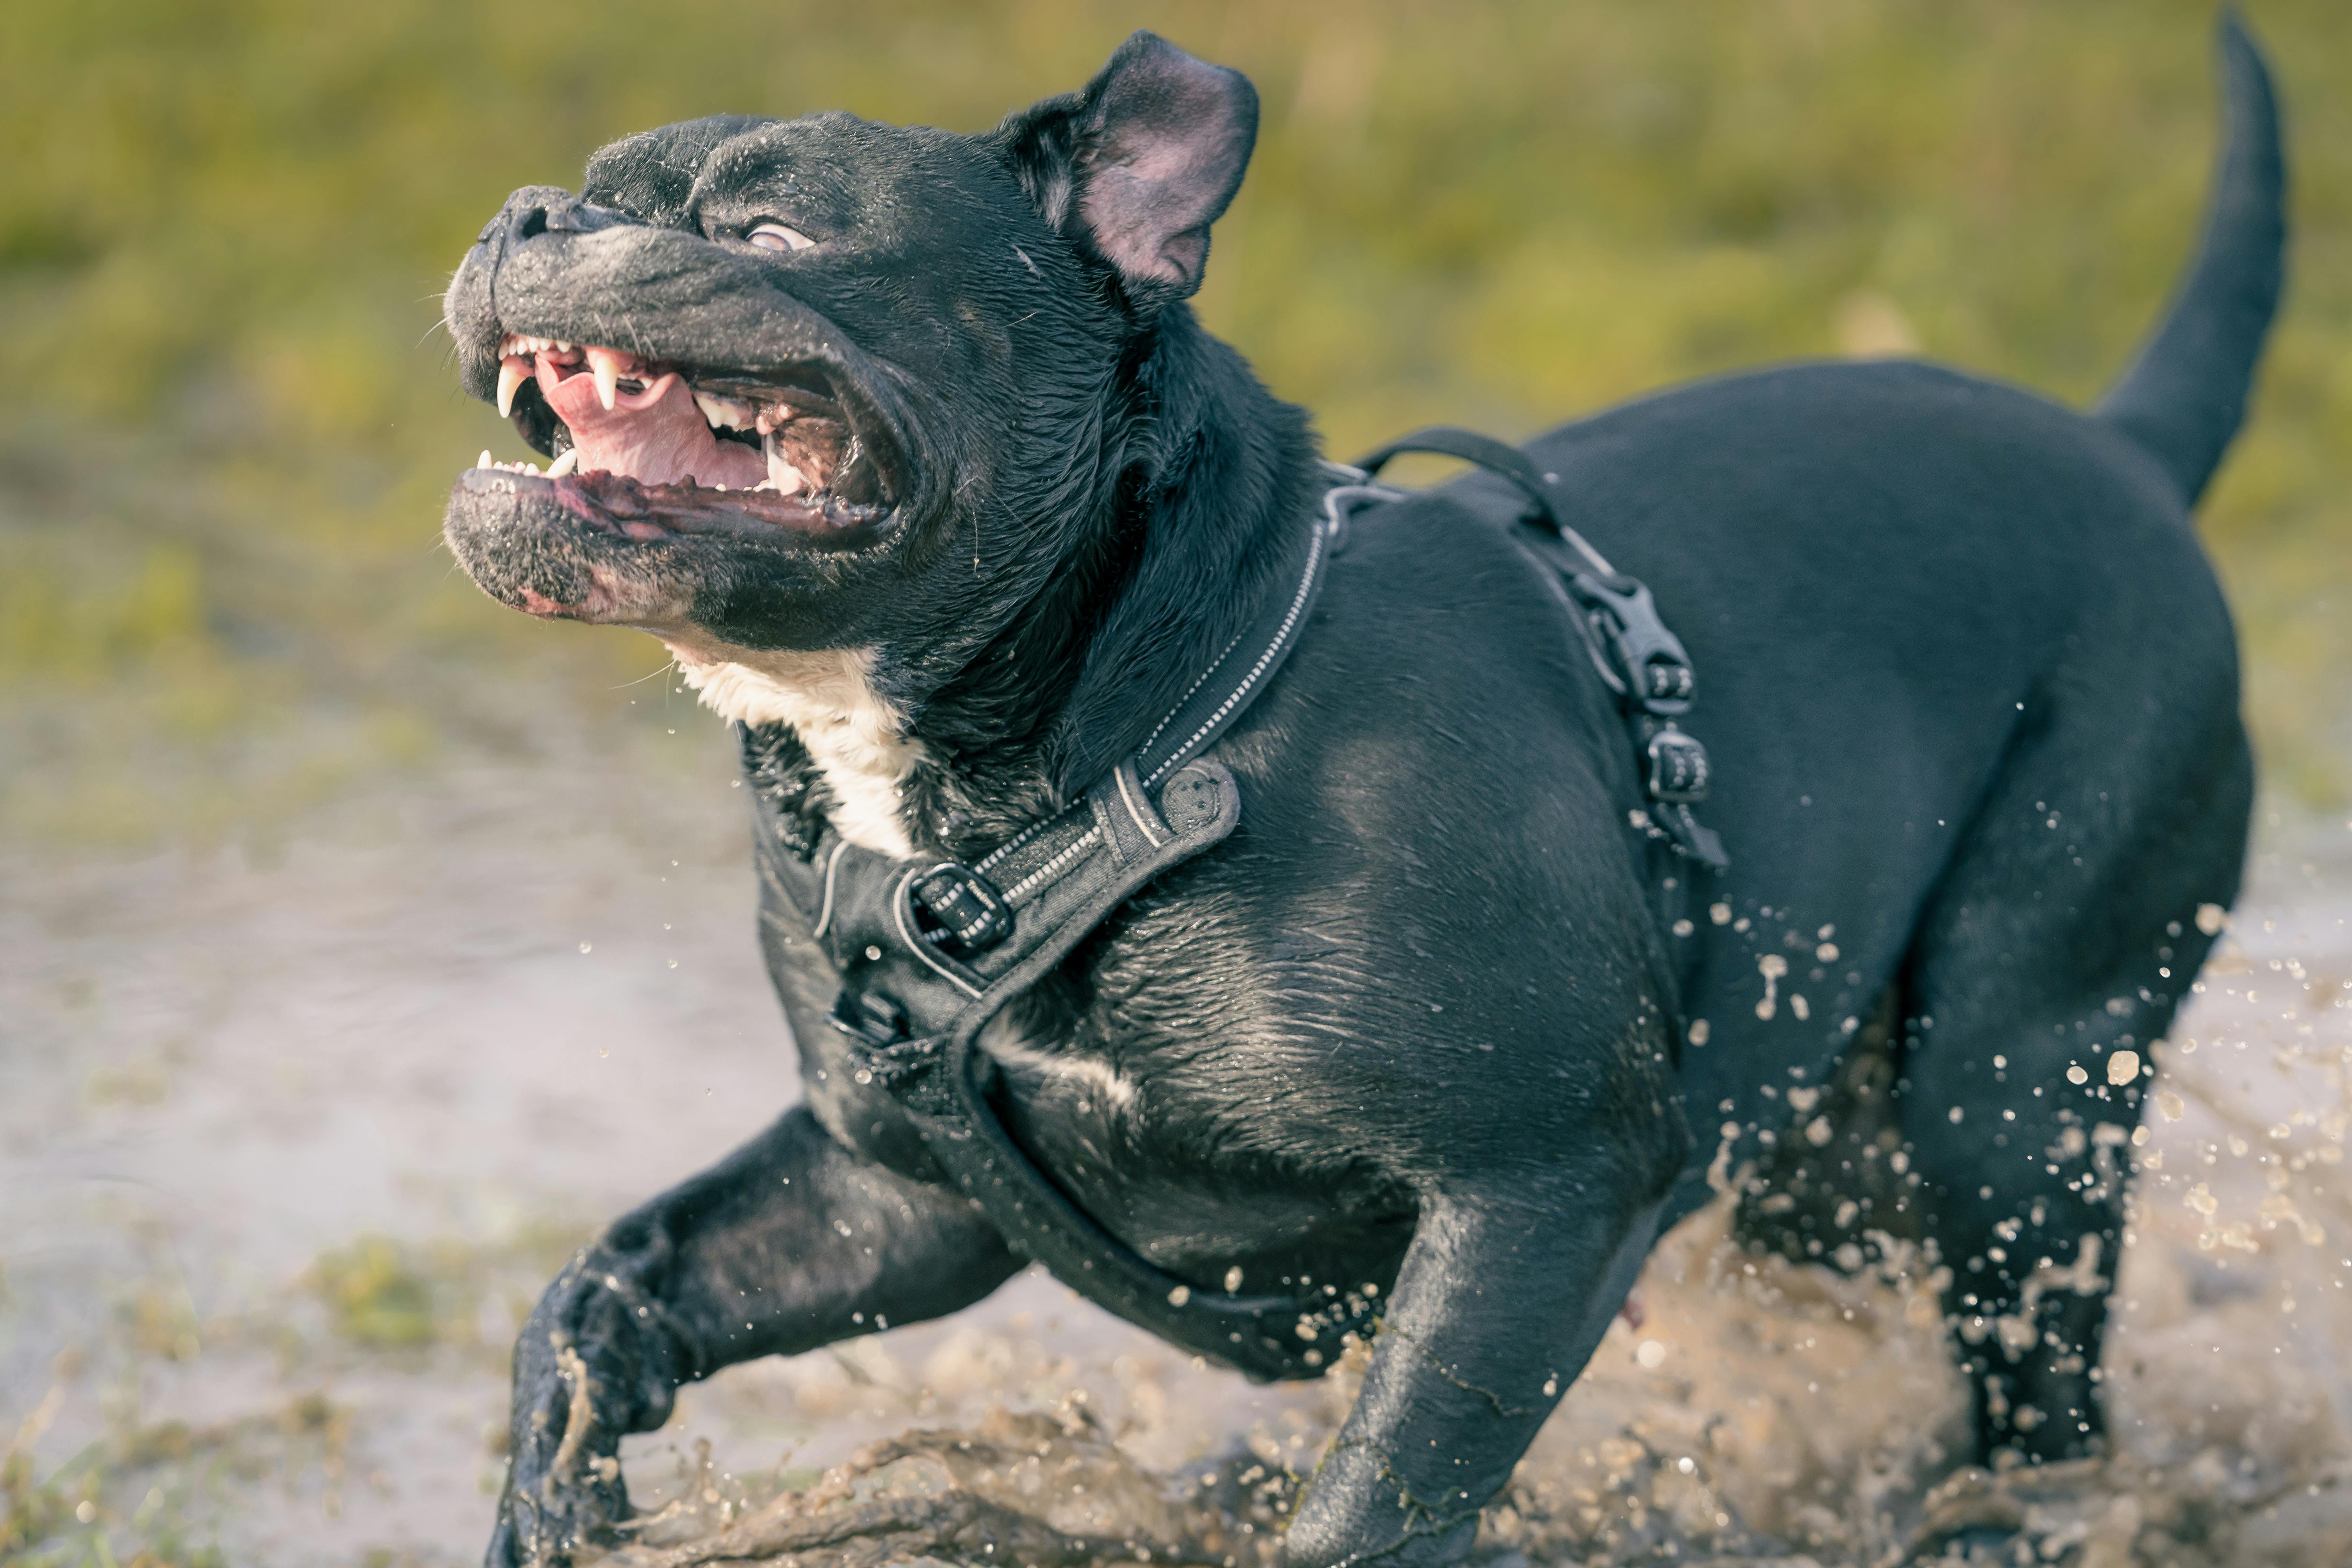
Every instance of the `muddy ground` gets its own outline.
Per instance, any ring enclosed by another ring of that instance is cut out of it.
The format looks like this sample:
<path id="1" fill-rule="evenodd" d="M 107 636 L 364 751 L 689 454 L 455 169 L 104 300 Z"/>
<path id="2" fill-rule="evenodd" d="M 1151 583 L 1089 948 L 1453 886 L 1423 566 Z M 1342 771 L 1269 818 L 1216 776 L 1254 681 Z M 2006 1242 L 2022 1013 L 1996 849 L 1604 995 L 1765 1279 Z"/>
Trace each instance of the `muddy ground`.
<path id="1" fill-rule="evenodd" d="M 789 1047 L 753 951 L 741 816 L 714 727 L 686 714 L 658 763 L 618 765 L 592 747 L 528 764 L 482 762 L 385 785 L 316 816 L 263 864 L 232 850 L 98 862 L 18 846 L 0 868 L 0 1563 L 433 1565 L 477 1561 L 499 1476 L 505 1345 L 553 1264 L 600 1221 L 696 1168 L 772 1118 L 794 1094 Z M 2352 1005 L 2352 830 L 2343 820 L 2270 822 L 2231 940 L 2168 1048 L 2107 1360 L 2117 1453 L 2112 1462 L 2027 1478 L 1949 1475 L 1963 1397 L 1913 1268 L 1860 1280 L 1750 1261 L 1722 1247 L 1722 1215 L 1701 1215 L 1661 1247 L 1636 1297 L 1486 1522 L 1478 1552 L 1498 1563 L 1778 1561 L 1885 1564 L 1969 1519 L 2021 1525 L 2040 1561 L 2086 1564 L 2339 1564 L 2352 1558 L 2352 1189 L 2343 1161 Z M 1310 1468 L 1347 1385 L 1261 1390 L 1199 1367 L 1031 1274 L 965 1314 L 796 1359 L 736 1368 L 684 1394 L 672 1424 L 624 1450 L 637 1498 L 664 1516 L 633 1556 L 670 1563 L 766 1557 L 846 1567 L 926 1556 L 1020 1561 L 1261 1559 L 1297 1473 Z"/>

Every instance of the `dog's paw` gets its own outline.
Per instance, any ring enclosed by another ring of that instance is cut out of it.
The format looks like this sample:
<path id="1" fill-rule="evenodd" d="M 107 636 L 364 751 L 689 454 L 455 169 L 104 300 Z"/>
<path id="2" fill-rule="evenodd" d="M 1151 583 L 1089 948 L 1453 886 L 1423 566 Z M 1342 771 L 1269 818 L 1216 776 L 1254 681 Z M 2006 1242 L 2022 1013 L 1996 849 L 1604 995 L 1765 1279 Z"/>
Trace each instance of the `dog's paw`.
<path id="1" fill-rule="evenodd" d="M 517 1450 L 506 1474 L 506 1491 L 499 1500 L 499 1520 L 483 1559 L 488 1568 L 571 1568 L 573 1556 L 617 1543 L 613 1529 L 630 1516 L 627 1489 L 611 1444 L 600 1444 L 594 1451 L 587 1441 L 572 1441 L 574 1433 L 560 1419 L 548 1431 L 552 1442 Z"/>
<path id="2" fill-rule="evenodd" d="M 621 1436 L 659 1425 L 670 1410 L 677 1383 L 675 1346 L 662 1325 L 665 1316 L 635 1283 L 640 1261 L 608 1242 L 578 1254 L 546 1291 L 515 1344 L 509 1467 L 488 1561 L 492 1568 L 564 1568 L 580 1552 L 615 1544 L 615 1531 L 632 1513 L 617 1456 Z"/>
<path id="3" fill-rule="evenodd" d="M 518 1346 L 509 1471 L 488 1561 L 491 1568 L 566 1568 L 578 1551 L 613 1544 L 614 1528 L 632 1512 L 617 1457 L 619 1440 L 635 1411 L 629 1382 L 603 1355 L 592 1363 L 569 1334 L 535 1321 Z"/>

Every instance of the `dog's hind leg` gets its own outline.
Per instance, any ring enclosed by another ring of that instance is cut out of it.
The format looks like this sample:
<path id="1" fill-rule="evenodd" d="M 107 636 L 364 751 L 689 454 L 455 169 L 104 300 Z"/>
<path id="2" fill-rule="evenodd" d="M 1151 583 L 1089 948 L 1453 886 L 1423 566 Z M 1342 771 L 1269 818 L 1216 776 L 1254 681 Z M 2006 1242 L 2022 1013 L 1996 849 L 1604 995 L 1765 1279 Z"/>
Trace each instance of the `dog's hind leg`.
<path id="1" fill-rule="evenodd" d="M 1854 1273 L 1885 1241 L 1916 1242 L 1919 1239 L 1915 1205 L 1903 1175 L 1894 1168 L 1902 1140 L 1894 1099 L 1899 994 L 1891 987 L 1828 1081 L 1816 1091 L 1800 1086 L 1788 1090 L 1790 1123 L 1761 1154 L 1742 1186 L 1732 1221 L 1733 1235 L 1744 1247 Z"/>
<path id="2" fill-rule="evenodd" d="M 888 1326 L 943 1315 L 983 1296 L 1022 1266 L 996 1232 L 960 1196 L 908 1180 L 845 1151 L 805 1109 L 797 1109 L 719 1164 L 623 1217 L 573 1258 L 542 1297 L 515 1346 L 509 1476 L 488 1561 L 491 1565 L 561 1563 L 627 1515 L 627 1497 L 614 1456 L 622 1434 L 657 1427 L 669 1415 L 677 1387 L 756 1355 L 795 1352 Z"/>
<path id="3" fill-rule="evenodd" d="M 2116 1270 L 2126 1184 L 2152 1044 L 2164 1034 L 2211 940 L 2215 910 L 2236 893 L 2252 783 L 2226 666 L 2159 704 L 2132 700 L 2139 681 L 2046 696 L 2027 716 L 1927 914 L 1910 963 L 1897 1109 L 1927 1235 L 1951 1272 L 1945 1305 L 1974 1390 L 1979 1462 L 2013 1453 L 2035 1463 L 2097 1452 L 2103 1426 L 2095 1392 L 2107 1294 Z"/>

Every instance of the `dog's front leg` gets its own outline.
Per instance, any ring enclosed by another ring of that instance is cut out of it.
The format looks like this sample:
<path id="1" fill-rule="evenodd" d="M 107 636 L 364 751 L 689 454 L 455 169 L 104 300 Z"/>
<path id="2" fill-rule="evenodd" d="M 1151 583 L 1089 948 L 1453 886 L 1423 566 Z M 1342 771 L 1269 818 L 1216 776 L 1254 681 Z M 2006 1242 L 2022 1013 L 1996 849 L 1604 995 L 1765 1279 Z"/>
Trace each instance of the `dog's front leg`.
<path id="1" fill-rule="evenodd" d="M 1426 1204 L 1386 1313 L 1375 1332 L 1370 1365 L 1352 1412 L 1311 1480 L 1286 1538 L 1286 1568 L 1328 1568 L 1367 1563 L 1406 1568 L 1452 1562 L 1471 1548 L 1481 1509 L 1504 1484 L 1536 1432 L 1599 1342 L 1632 1286 L 1655 1233 L 1657 1205 L 1609 1213 L 1609 1182 L 1596 1179 L 1574 1206 L 1455 1193 Z"/>
<path id="2" fill-rule="evenodd" d="M 752 1356 L 801 1352 L 887 1325 L 939 1316 L 981 1298 L 1021 1266 L 994 1230 L 961 1197 L 915 1183 L 849 1154 L 803 1110 L 796 1110 L 716 1166 L 625 1216 L 574 1258 L 543 1296 L 519 1340 L 514 1358 L 509 1475 L 488 1560 L 492 1568 L 562 1563 L 629 1513 L 615 1452 L 622 1434 L 656 1428 L 669 1415 L 677 1386 Z"/>

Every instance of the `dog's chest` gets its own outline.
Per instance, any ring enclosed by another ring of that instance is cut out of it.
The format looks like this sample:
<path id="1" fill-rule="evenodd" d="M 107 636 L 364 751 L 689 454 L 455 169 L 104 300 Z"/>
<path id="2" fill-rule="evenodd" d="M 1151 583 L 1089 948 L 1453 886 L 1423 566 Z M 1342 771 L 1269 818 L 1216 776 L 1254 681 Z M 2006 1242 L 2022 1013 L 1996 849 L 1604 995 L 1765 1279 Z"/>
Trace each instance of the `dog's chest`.
<path id="1" fill-rule="evenodd" d="M 732 650 L 732 658 L 704 660 L 676 648 L 682 677 L 713 711 L 748 726 L 781 724 L 793 730 L 831 795 L 827 816 L 841 837 L 850 843 L 900 858 L 914 853 L 906 823 L 907 783 L 929 754 L 922 743 L 904 734 L 904 715 L 872 684 L 872 650 L 843 649 L 803 653 Z"/>

